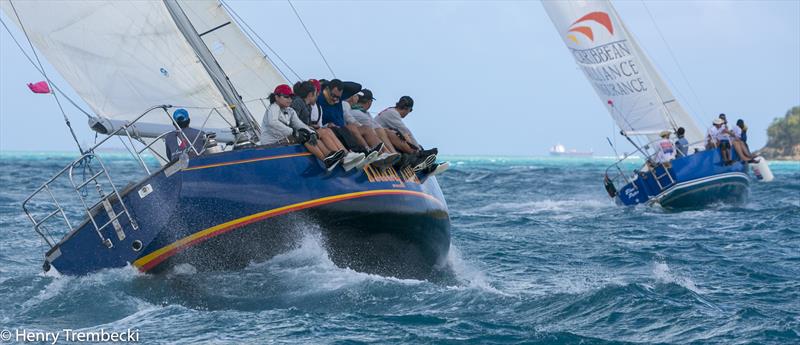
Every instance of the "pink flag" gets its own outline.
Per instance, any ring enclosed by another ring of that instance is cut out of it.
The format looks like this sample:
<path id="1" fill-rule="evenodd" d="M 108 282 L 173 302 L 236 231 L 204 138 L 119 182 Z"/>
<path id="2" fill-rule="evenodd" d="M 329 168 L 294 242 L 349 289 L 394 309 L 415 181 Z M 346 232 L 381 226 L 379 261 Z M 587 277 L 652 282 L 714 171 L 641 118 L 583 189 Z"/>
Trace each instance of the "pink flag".
<path id="1" fill-rule="evenodd" d="M 33 83 L 28 83 L 27 85 L 32 92 L 42 94 L 50 93 L 51 91 L 46 81 L 39 81 L 41 82 Z"/>

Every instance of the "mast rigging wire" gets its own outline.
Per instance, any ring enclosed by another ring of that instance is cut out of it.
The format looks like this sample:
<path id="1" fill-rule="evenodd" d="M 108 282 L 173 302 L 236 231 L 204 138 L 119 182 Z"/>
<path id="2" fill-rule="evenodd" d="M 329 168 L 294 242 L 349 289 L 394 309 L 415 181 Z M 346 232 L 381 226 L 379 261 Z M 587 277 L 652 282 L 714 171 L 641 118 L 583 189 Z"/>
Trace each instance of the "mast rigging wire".
<path id="1" fill-rule="evenodd" d="M 23 55 L 40 74 L 44 74 L 42 71 L 24 49 L 21 45 L 8 27 L 6 23 L 0 17 L 0 22 Z M 95 118 L 91 114 L 80 106 L 53 82 L 50 86 L 54 88 L 58 92 L 77 109 L 87 116 L 87 118 Z"/>
<path id="2" fill-rule="evenodd" d="M 249 25 L 225 0 L 220 0 L 220 2 L 227 11 L 232 14 L 232 18 L 242 27 L 248 30 L 241 30 L 256 44 L 256 41 L 250 33 L 251 31 L 255 37 L 275 55 L 279 61 L 285 65 L 297 78 L 298 81 L 303 80 L 295 70 L 255 31 Z M 257 43 L 256 45 L 265 57 L 269 60 L 272 65 L 276 67 L 283 77 L 289 80 L 285 73 L 279 68 L 277 66 Z"/>
<path id="3" fill-rule="evenodd" d="M 699 106 L 701 111 L 706 115 L 706 111 L 696 94 L 693 88 L 676 57 L 671 47 L 665 38 L 662 32 L 656 22 L 653 15 L 644 1 L 645 0 L 640 0 L 647 13 L 653 24 L 662 41 L 665 45 L 672 59 L 676 65 L 682 77 L 686 83 L 695 100 Z M 697 120 L 697 116 L 695 115 L 695 120 Z"/>
<path id="4" fill-rule="evenodd" d="M 333 77 L 336 78 L 336 76 L 330 65 L 319 47 L 302 19 L 290 0 L 287 0 L 294 13 L 300 22 L 314 46 L 324 62 Z"/>
<path id="5" fill-rule="evenodd" d="M 35 49 L 32 44 L 24 25 L 21 20 L 15 7 L 13 1 L 9 0 L 9 4 L 10 4 L 17 20 L 21 28 L 37 62 L 41 73 L 49 84 L 53 84 L 52 83 L 49 77 L 48 77 Z M 85 153 L 80 144 L 74 131 L 72 127 L 69 119 L 57 95 L 55 92 L 51 92 L 64 118 L 64 120 L 81 154 Z M 7 31 L 9 29 L 6 27 Z"/>

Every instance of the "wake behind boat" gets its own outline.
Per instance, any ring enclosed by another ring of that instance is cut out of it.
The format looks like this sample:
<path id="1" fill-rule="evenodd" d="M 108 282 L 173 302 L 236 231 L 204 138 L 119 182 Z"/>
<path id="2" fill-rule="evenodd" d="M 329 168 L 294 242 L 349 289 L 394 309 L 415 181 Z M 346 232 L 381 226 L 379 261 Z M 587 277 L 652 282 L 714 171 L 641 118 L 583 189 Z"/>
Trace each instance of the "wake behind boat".
<path id="1" fill-rule="evenodd" d="M 685 111 L 627 29 L 609 1 L 542 1 L 543 5 L 574 59 L 593 87 L 623 135 L 646 159 L 645 164 L 631 175 L 622 171 L 621 163 L 624 157 L 608 168 L 605 178 L 605 186 L 610 196 L 622 205 L 657 204 L 669 209 L 695 208 L 718 202 L 741 202 L 746 199 L 749 189 L 748 163 L 740 161 L 736 151 L 714 138 L 706 138 L 697 122 Z M 680 133 L 685 137 L 686 147 L 675 159 L 664 158 L 662 154 L 667 151 L 674 157 L 676 148 L 668 139 L 671 133 Z M 771 176 L 767 162 L 758 158 L 758 176 Z M 714 149 L 705 150 L 707 141 Z"/>
<path id="2" fill-rule="evenodd" d="M 361 271 L 401 277 L 426 278 L 445 262 L 450 243 L 448 208 L 432 171 L 404 165 L 365 164 L 351 170 L 324 165 L 301 144 L 259 145 L 261 116 L 269 105 L 263 98 L 279 85 L 286 87 L 286 78 L 246 35 L 221 3 L 212 0 L 136 2 L 99 1 L 88 2 L 3 1 L 1 7 L 92 109 L 96 115 L 87 114 L 91 129 L 107 136 L 91 148 L 79 148 L 80 156 L 56 174 L 22 203 L 26 214 L 49 246 L 43 269 L 55 269 L 64 274 L 84 274 L 107 268 L 132 265 L 145 272 L 160 272 L 186 262 L 201 270 L 239 268 L 290 249 L 308 228 L 319 228 L 335 264 Z M 132 156 L 129 170 L 110 171 L 101 152 L 117 137 Z M 189 109 L 198 128 L 209 135 L 205 145 L 195 148 L 177 114 L 170 116 L 177 107 Z M 173 134 L 180 144 L 190 143 L 178 159 L 164 158 L 164 141 Z M 59 201 L 53 191 L 66 185 L 76 200 Z M 158 157 L 163 166 L 155 169 L 148 161 L 147 153 Z M 82 210 L 63 209 L 64 204 L 82 204 Z M 133 181 L 124 187 L 120 182 L 120 174 Z"/>

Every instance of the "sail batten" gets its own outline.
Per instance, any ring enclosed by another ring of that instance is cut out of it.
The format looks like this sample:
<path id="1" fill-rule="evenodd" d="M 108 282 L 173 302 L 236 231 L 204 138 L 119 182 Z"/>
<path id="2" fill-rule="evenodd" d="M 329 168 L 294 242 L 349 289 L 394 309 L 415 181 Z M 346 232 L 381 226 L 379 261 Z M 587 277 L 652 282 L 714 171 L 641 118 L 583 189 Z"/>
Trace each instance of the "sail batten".
<path id="1" fill-rule="evenodd" d="M 204 32 L 217 27 L 225 23 L 229 24 L 207 33 L 201 37 L 246 104 L 257 123 L 260 123 L 266 108 L 263 103 L 257 100 L 267 98 L 277 85 L 287 83 L 286 79 L 272 64 L 263 53 L 244 33 L 237 23 L 217 0 L 179 0 L 180 5 L 198 31 Z"/>
<path id="2" fill-rule="evenodd" d="M 15 1 L 12 9 L 9 2 L 3 1 L 0 6 L 18 26 L 24 26 L 33 44 L 98 116 L 112 120 L 131 121 L 149 107 L 165 104 L 178 104 L 201 109 L 224 108 L 226 103 L 198 61 L 196 56 L 180 33 L 161 2 L 144 1 L 130 2 L 102 1 L 83 2 L 67 1 Z M 208 120 L 206 128 L 216 131 L 230 131 L 225 119 L 217 118 Z M 170 119 L 161 113 L 143 118 L 142 122 L 171 125 Z M 18 22 L 14 10 L 19 17 Z"/>
<path id="3" fill-rule="evenodd" d="M 544 7 L 574 59 L 596 92 L 618 126 L 625 133 L 647 137 L 648 141 L 658 139 L 658 133 L 664 130 L 676 131 L 679 126 L 686 130 L 686 138 L 691 142 L 703 140 L 703 135 L 696 123 L 680 105 L 622 21 L 609 1 L 542 1 Z"/>

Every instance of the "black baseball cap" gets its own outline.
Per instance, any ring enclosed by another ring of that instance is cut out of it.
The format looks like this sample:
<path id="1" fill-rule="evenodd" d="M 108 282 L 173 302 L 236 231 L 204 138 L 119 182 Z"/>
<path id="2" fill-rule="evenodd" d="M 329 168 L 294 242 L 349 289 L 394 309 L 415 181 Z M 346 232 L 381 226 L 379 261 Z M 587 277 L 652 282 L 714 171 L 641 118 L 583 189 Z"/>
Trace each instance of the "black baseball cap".
<path id="1" fill-rule="evenodd" d="M 360 93 L 359 94 L 359 100 L 375 100 L 375 99 L 371 90 L 367 89 L 362 89 Z"/>

